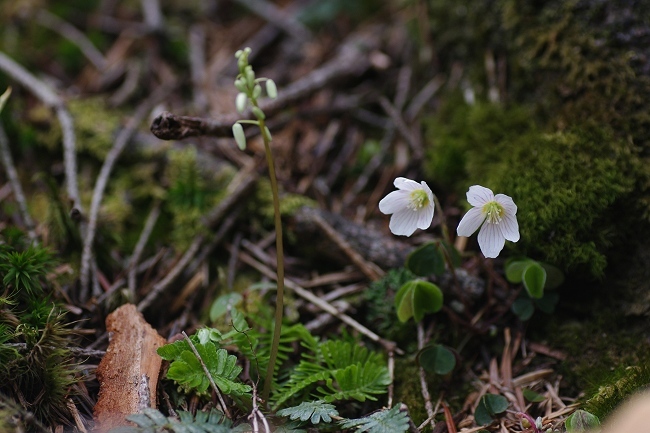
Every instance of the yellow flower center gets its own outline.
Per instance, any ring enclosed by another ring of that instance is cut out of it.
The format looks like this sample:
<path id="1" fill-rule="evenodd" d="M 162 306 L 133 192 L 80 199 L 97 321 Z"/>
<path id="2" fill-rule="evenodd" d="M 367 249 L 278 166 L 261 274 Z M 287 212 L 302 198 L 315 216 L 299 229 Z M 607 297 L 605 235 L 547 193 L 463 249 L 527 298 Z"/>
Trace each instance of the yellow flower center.
<path id="1" fill-rule="evenodd" d="M 428 205 L 429 203 L 429 198 L 426 192 L 422 189 L 411 191 L 410 196 L 410 201 L 408 207 L 413 210 L 418 210 Z"/>
<path id="2" fill-rule="evenodd" d="M 483 214 L 485 214 L 487 222 L 494 224 L 499 224 L 503 217 L 505 213 L 505 209 L 502 205 L 495 201 L 491 201 L 483 205 L 482 210 Z"/>

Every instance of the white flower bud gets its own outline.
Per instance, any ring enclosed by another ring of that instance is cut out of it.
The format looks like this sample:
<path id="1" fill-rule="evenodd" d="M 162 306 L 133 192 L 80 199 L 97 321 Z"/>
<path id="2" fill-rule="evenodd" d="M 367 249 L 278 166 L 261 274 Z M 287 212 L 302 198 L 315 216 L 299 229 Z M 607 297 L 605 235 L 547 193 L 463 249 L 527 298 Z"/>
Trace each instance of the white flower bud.
<path id="1" fill-rule="evenodd" d="M 246 146 L 246 139 L 244 131 L 242 125 L 239 123 L 235 123 L 232 127 L 233 135 L 238 146 L 242 151 L 245 150 Z"/>
<path id="2" fill-rule="evenodd" d="M 263 120 L 265 119 L 265 115 L 264 113 L 259 107 L 253 106 L 251 110 L 252 110 L 253 113 L 258 120 Z"/>
<path id="3" fill-rule="evenodd" d="M 249 65 L 245 67 L 245 72 L 246 80 L 249 84 L 250 85 L 255 82 L 255 74 L 252 68 L 253 67 Z"/>
<path id="4" fill-rule="evenodd" d="M 238 93 L 237 97 L 236 98 L 236 108 L 239 113 L 244 113 L 242 112 L 246 109 L 246 105 L 248 101 L 248 96 L 244 93 Z"/>
<path id="5" fill-rule="evenodd" d="M 260 84 L 256 84 L 253 89 L 253 99 L 257 100 L 260 96 L 262 91 Z"/>
<path id="6" fill-rule="evenodd" d="M 246 92 L 247 88 L 246 87 L 246 82 L 242 79 L 240 78 L 236 80 L 234 84 L 238 91 L 239 90 L 241 92 Z"/>
<path id="7" fill-rule="evenodd" d="M 277 98 L 277 89 L 276 85 L 273 80 L 269 79 L 266 82 L 266 91 L 269 98 L 273 99 Z"/>

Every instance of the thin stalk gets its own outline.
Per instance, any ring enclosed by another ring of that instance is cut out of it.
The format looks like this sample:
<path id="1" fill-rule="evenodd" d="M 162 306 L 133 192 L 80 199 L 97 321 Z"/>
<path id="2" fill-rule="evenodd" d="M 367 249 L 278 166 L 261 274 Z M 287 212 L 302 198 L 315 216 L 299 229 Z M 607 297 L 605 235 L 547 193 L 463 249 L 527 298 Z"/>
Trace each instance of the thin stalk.
<path id="1" fill-rule="evenodd" d="M 262 399 L 267 405 L 272 384 L 275 364 L 277 356 L 280 338 L 283 315 L 284 279 L 284 264 L 282 227 L 278 187 L 273 158 L 267 133 L 264 120 L 260 119 L 259 126 L 264 143 L 266 156 L 269 172 L 273 199 L 275 230 L 276 234 L 277 278 L 276 308 L 275 313 L 275 323 L 269 361 L 262 393 Z"/>

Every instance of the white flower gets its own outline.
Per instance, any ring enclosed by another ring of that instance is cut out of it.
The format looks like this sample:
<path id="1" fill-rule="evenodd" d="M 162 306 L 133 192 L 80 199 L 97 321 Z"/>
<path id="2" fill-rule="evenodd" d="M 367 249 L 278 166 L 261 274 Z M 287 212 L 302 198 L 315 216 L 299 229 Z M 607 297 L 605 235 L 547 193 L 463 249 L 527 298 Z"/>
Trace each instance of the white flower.
<path id="1" fill-rule="evenodd" d="M 518 223 L 516 217 L 517 207 L 511 197 L 503 194 L 494 195 L 492 190 L 479 185 L 475 185 L 470 187 L 467 193 L 467 200 L 474 207 L 468 211 L 462 219 L 457 229 L 458 236 L 470 236 L 481 226 L 478 238 L 479 245 L 485 257 L 496 258 L 503 248 L 506 240 L 516 242 L 520 239 Z"/>
<path id="2" fill-rule="evenodd" d="M 411 236 L 417 228 L 422 229 L 427 229 L 431 224 L 434 213 L 434 204 L 433 193 L 425 182 L 418 183 L 412 180 L 401 177 L 395 178 L 394 185 L 399 189 L 390 193 L 379 202 L 379 208 L 382 213 L 387 214 L 392 214 L 389 225 L 391 232 L 396 235 Z"/>

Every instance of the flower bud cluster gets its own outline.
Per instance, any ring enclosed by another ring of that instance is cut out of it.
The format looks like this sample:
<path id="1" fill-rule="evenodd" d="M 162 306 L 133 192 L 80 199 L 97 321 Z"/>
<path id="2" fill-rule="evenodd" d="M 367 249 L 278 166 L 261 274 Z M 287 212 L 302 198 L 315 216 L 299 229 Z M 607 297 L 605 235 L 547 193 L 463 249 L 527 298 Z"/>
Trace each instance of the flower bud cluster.
<path id="1" fill-rule="evenodd" d="M 253 121 L 239 121 L 233 125 L 233 135 L 240 149 L 244 150 L 246 146 L 246 138 L 241 123 L 256 123 L 259 127 L 266 118 L 265 114 L 258 104 L 257 100 L 262 94 L 262 88 L 261 83 L 264 83 L 267 96 L 273 99 L 277 98 L 277 88 L 273 80 L 264 77 L 256 78 L 255 73 L 248 59 L 252 49 L 248 48 L 242 50 L 238 50 L 235 54 L 237 61 L 239 71 L 234 84 L 239 92 L 235 101 L 235 105 L 238 112 L 243 113 L 250 104 L 252 114 L 257 118 L 257 122 Z M 263 133 L 270 142 L 271 136 L 268 128 L 264 125 Z"/>

